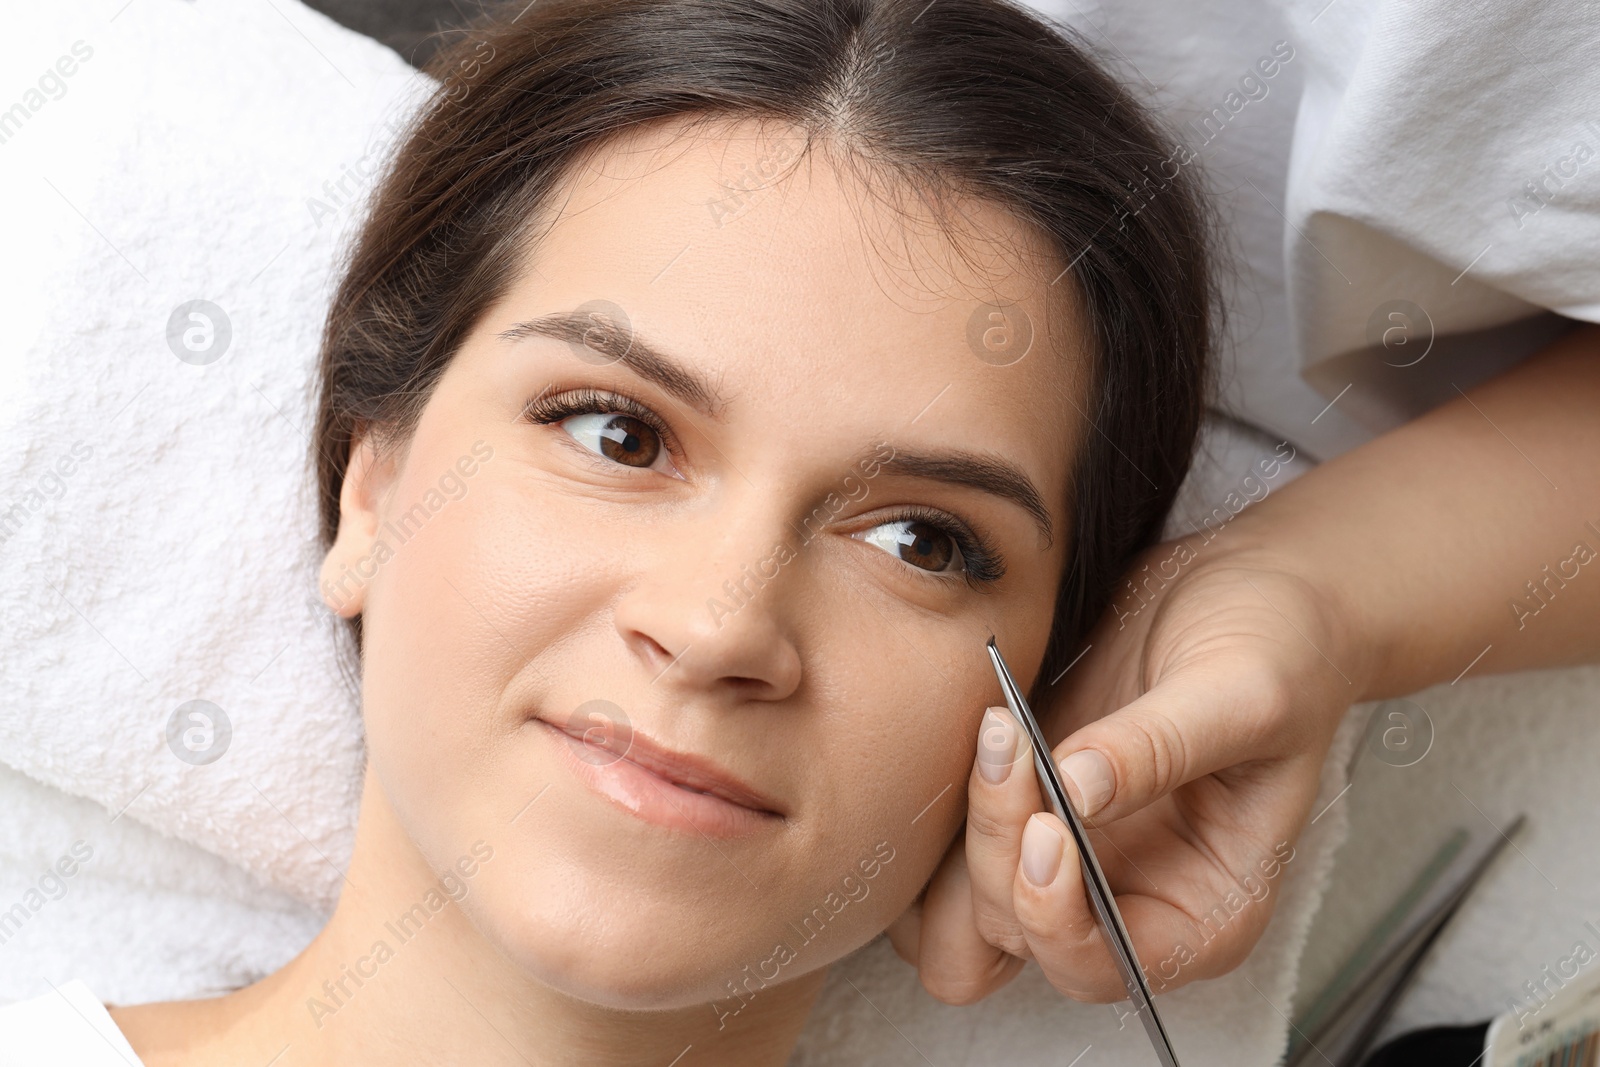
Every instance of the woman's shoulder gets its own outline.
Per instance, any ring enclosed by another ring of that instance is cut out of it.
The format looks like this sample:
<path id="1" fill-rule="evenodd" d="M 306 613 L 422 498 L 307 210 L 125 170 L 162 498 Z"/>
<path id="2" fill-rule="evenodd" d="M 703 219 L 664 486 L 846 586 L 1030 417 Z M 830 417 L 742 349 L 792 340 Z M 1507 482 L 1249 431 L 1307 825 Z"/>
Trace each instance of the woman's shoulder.
<path id="1" fill-rule="evenodd" d="M 11 1067 L 141 1067 L 140 1060 L 103 1005 L 82 980 L 73 980 L 54 987 L 51 992 L 26 1000 L 0 1006 L 0 1061 Z"/>

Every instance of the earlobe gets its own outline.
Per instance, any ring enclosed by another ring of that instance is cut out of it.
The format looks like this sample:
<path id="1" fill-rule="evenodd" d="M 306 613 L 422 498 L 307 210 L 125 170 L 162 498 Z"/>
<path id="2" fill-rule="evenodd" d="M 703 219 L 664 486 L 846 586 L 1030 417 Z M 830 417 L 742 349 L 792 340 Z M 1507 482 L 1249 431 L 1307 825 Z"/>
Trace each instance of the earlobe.
<path id="1" fill-rule="evenodd" d="M 379 456 L 370 435 L 364 435 L 353 446 L 340 491 L 340 518 L 335 540 L 325 556 L 320 570 L 319 583 L 324 601 L 333 612 L 344 618 L 354 617 L 363 610 L 366 586 L 376 574 L 377 533 L 381 519 L 379 511 L 383 488 L 392 474 L 392 458 Z"/>

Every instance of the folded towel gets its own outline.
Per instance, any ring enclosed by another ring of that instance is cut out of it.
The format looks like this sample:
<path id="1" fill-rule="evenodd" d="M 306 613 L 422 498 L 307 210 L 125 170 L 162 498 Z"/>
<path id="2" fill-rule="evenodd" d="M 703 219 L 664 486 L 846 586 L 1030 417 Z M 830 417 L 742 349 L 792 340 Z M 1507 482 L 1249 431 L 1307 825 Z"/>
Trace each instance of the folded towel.
<path id="1" fill-rule="evenodd" d="M 428 83 L 391 52 L 290 0 L 217 9 L 170 0 L 107 1 L 15 11 L 0 86 L 20 87 L 25 119 L 3 131 L 0 191 L 13 206 L 0 301 L 12 338 L 0 362 L 0 450 L 21 460 L 0 494 L 0 673 L 8 680 L 0 726 L 0 911 L 20 903 L 27 917 L 0 932 L 0 1000 L 34 996 L 75 977 L 112 1002 L 204 995 L 249 982 L 293 957 L 331 910 L 350 851 L 362 753 L 356 696 L 334 664 L 334 624 L 316 597 L 316 519 L 306 452 L 315 354 L 339 240 L 356 216 L 368 172 Z M 798 1054 L 798 1062 L 914 1062 L 911 1047 L 970 1050 L 974 1062 L 1063 1063 L 1090 1042 L 1098 1064 L 1148 1062 L 1143 1035 L 1110 1007 L 1068 1003 L 1032 970 L 978 1009 L 937 1008 L 880 938 L 837 968 Z M 1344 822 L 1338 806 L 1304 835 L 1276 890 L 1277 914 L 1259 949 L 1236 974 L 1163 997 L 1185 1063 L 1267 1063 L 1282 1045 L 1297 956 Z M 1220 423 L 1215 454 L 1232 460 L 1202 467 L 1185 498 L 1205 512 L 1243 474 L 1262 443 Z M 1353 734 L 1346 728 L 1324 775 L 1323 803 L 1338 795 Z"/>
<path id="2" fill-rule="evenodd" d="M 0 187 L 9 204 L 7 281 L 0 299 L 13 333 L 3 364 L 0 450 L 22 459 L 0 496 L 0 617 L 8 638 L 0 652 L 8 691 L 0 721 L 0 751 L 11 768 L 222 857 L 319 909 L 331 907 L 351 844 L 361 753 L 356 698 L 331 661 L 332 620 L 316 598 L 313 496 L 305 472 L 312 371 L 337 241 L 362 188 L 344 175 L 390 134 L 385 124 L 422 81 L 394 54 L 295 3 L 215 9 L 167 0 L 131 4 L 27 5 L 8 53 L 6 86 L 26 85 L 42 103 L 8 135 Z M 222 756 L 207 764 L 180 758 L 191 701 L 208 702 Z M 179 714 L 176 746 L 166 735 Z"/>

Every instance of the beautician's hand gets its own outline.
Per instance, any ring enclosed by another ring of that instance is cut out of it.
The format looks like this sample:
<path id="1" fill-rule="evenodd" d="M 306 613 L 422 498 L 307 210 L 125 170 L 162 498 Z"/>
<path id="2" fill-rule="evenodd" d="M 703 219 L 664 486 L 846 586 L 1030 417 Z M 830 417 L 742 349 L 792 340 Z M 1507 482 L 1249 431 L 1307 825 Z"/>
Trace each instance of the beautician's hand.
<path id="1" fill-rule="evenodd" d="M 1226 971 L 1243 959 L 1264 929 L 1340 713 L 1348 704 L 1408 694 L 1466 676 L 1600 661 L 1600 513 L 1600 326 L 1578 326 L 1516 368 L 1376 439 L 1315 468 L 1240 513 L 1210 542 L 1186 538 L 1195 555 L 1143 608 L 1123 596 L 1091 637 L 1092 650 L 1040 701 L 1043 724 L 1067 773 L 1072 799 L 1088 812 L 1097 852 L 1155 992 Z M 890 927 L 891 938 L 934 996 L 956 1004 L 982 999 L 1034 957 L 1055 987 L 1080 1000 L 1121 1000 L 1122 987 L 1092 917 L 1066 828 L 1044 814 L 1026 750 L 1005 761 L 1009 716 L 985 728 L 971 780 L 968 822 L 929 885 L 925 900 Z M 1175 542 L 1147 551 L 1130 576 L 1171 575 Z M 997 784 L 981 772 L 997 762 L 1010 770 Z"/>
<path id="2" fill-rule="evenodd" d="M 1321 765 L 1341 713 L 1356 697 L 1355 683 L 1329 663 L 1351 661 L 1338 608 L 1331 596 L 1260 553 L 1228 553 L 1191 536 L 1194 557 L 1145 604 L 1126 591 L 1090 638 L 1091 649 L 1047 694 L 1037 711 L 1074 803 L 1091 828 L 1091 838 L 1152 988 L 1157 993 L 1230 970 L 1246 957 L 1267 924 L 1295 839 L 1316 794 Z M 1002 706 L 985 713 L 970 781 L 968 820 L 918 906 L 890 926 L 891 940 L 933 996 L 951 1004 L 977 1001 L 1008 982 L 1030 958 L 1062 994 L 1100 1003 L 1126 998 L 1113 958 L 1097 928 L 1070 833 L 1042 802 L 1026 734 Z M 1172 541 L 1148 551 L 1130 575 L 1171 574 L 1189 550 Z"/>

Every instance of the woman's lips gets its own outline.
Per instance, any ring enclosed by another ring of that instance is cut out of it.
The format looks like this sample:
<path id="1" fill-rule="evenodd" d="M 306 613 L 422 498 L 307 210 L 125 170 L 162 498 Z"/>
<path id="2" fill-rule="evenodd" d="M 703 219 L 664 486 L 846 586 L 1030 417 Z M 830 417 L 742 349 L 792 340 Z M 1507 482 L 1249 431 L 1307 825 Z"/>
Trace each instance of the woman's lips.
<path id="1" fill-rule="evenodd" d="M 577 777 L 597 793 L 643 819 L 666 828 L 723 838 L 747 835 L 773 826 L 784 817 L 766 800 L 729 776 L 719 775 L 696 758 L 692 764 L 679 754 L 667 752 L 636 731 L 614 748 L 600 747 L 540 718 L 537 723 L 551 734 L 563 761 Z"/>

